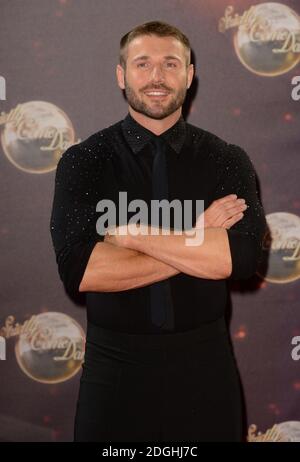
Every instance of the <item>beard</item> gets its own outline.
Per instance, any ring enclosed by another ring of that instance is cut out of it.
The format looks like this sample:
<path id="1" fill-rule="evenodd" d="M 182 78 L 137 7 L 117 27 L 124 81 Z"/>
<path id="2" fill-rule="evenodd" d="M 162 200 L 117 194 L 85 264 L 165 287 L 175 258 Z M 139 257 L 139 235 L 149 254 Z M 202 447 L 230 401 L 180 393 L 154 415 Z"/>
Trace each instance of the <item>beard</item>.
<path id="1" fill-rule="evenodd" d="M 171 98 L 166 106 L 164 102 L 156 101 L 151 104 L 147 104 L 132 87 L 129 86 L 125 78 L 124 77 L 125 89 L 125 93 L 128 104 L 137 112 L 154 119 L 160 120 L 165 118 L 172 114 L 183 105 L 186 96 L 187 90 L 186 85 L 180 89 L 175 93 L 170 89 L 166 87 L 162 86 L 156 86 L 152 85 L 150 89 L 164 90 L 169 92 L 168 98 Z M 147 91 L 145 88 L 142 92 Z"/>

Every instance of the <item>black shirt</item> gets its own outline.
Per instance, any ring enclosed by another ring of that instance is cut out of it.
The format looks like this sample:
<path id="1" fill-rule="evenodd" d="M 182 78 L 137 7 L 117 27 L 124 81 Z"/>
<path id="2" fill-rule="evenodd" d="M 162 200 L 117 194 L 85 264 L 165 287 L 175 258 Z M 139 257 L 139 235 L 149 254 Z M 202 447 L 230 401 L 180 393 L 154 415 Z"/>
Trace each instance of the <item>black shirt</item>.
<path id="1" fill-rule="evenodd" d="M 92 135 L 85 140 L 68 148 L 58 162 L 55 181 L 55 189 L 51 219 L 51 232 L 60 277 L 69 295 L 76 295 L 90 255 L 96 243 L 104 240 L 104 236 L 97 234 L 96 221 L 102 213 L 96 212 L 96 203 L 104 198 L 113 200 L 118 209 L 119 191 L 126 191 L 128 204 L 133 199 L 144 199 L 150 208 L 151 192 L 151 171 L 153 152 L 150 140 L 156 135 L 141 125 L 128 113 L 124 119 Z M 244 212 L 244 217 L 227 231 L 232 259 L 232 273 L 228 279 L 247 279 L 255 273 L 262 254 L 262 244 L 266 226 L 265 216 L 257 192 L 255 171 L 249 156 L 241 147 L 228 143 L 214 134 L 186 122 L 182 116 L 173 126 L 160 135 L 167 144 L 166 151 L 170 202 L 174 199 L 185 200 L 204 200 L 204 210 L 216 199 L 232 193 L 244 199 L 249 207 Z M 194 277 L 180 272 L 169 279 L 175 313 L 175 333 L 197 328 L 200 324 L 214 320 L 224 315 L 228 292 L 227 279 L 215 280 Z M 154 333 L 158 330 L 152 326 L 150 319 L 150 285 L 117 292 L 86 292 L 87 320 L 104 328 L 131 333 Z M 118 211 L 116 225 L 124 224 L 118 222 Z"/>

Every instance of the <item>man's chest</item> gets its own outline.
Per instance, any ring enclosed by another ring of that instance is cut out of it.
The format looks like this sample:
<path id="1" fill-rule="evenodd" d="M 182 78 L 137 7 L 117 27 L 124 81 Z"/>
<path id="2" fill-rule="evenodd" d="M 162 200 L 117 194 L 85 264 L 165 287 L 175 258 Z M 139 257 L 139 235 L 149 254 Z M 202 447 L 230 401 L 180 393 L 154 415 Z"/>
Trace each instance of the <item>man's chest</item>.
<path id="1" fill-rule="evenodd" d="M 168 191 L 169 191 L 168 199 L 170 207 L 174 209 L 180 207 L 182 215 L 187 212 L 192 214 L 191 223 L 195 223 L 199 208 L 203 206 L 204 210 L 213 202 L 218 177 L 215 165 L 211 158 L 204 151 L 190 150 L 186 148 L 178 154 L 171 149 L 167 149 L 166 154 Z M 114 205 L 118 216 L 127 209 L 127 216 L 131 216 L 142 207 L 147 208 L 150 212 L 152 199 L 152 168 L 153 156 L 146 148 L 142 153 L 120 152 L 110 158 L 106 166 L 101 187 L 101 196 L 111 201 Z"/>

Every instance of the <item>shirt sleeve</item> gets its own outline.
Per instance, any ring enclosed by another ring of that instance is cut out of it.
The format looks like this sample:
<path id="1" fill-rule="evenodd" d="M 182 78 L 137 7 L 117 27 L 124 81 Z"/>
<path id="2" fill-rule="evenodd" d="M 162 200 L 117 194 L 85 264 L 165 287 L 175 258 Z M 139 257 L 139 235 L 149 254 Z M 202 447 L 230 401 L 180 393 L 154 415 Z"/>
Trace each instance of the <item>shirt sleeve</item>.
<path id="1" fill-rule="evenodd" d="M 248 208 L 243 212 L 244 216 L 227 231 L 232 261 L 232 271 L 228 279 L 236 280 L 243 279 L 247 279 L 254 275 L 257 270 L 262 258 L 263 240 L 267 227 L 266 220 L 263 208 L 259 198 L 255 171 L 251 160 L 245 151 L 237 145 L 229 144 L 228 149 L 222 170 L 221 177 L 216 190 L 216 199 L 231 194 L 235 194 L 240 198 L 244 198 Z"/>
<path id="2" fill-rule="evenodd" d="M 98 193 L 101 182 L 102 163 L 98 156 L 92 153 L 90 149 L 81 147 L 77 145 L 73 145 L 64 152 L 57 165 L 55 180 L 55 188 L 50 223 L 50 230 L 60 277 L 68 294 L 72 296 L 77 295 L 79 291 L 79 286 L 86 268 L 91 253 L 96 243 L 104 240 L 104 236 L 98 234 L 96 228 L 96 205 L 100 198 Z"/>

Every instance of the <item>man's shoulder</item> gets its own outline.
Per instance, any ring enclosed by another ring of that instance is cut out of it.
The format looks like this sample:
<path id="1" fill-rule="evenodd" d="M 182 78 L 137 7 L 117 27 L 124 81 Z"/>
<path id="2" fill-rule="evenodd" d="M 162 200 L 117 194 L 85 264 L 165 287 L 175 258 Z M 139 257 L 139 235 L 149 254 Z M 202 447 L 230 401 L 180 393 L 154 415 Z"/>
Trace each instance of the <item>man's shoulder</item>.
<path id="1" fill-rule="evenodd" d="M 235 160 L 239 162 L 252 162 L 246 151 L 240 145 L 229 142 L 224 139 L 216 134 L 210 131 L 189 123 L 186 123 L 191 143 L 198 143 L 199 147 L 199 152 L 204 152 L 217 163 L 222 163 L 230 161 Z"/>
<path id="2" fill-rule="evenodd" d="M 109 146 L 110 139 L 117 133 L 120 125 L 122 121 L 118 121 L 118 122 L 103 128 L 96 132 L 90 135 L 86 138 L 80 142 L 71 146 L 74 150 L 80 151 L 83 153 L 93 153 L 94 155 L 103 153 Z"/>
<path id="3" fill-rule="evenodd" d="M 63 153 L 59 161 L 59 165 L 71 163 L 80 167 L 83 163 L 85 166 L 96 165 L 99 167 L 104 160 L 108 159 L 112 156 L 111 141 L 112 138 L 117 131 L 121 122 L 119 121 L 94 133 L 93 133 L 81 141 L 68 147 Z"/>
<path id="4" fill-rule="evenodd" d="M 186 122 L 187 130 L 189 135 L 194 143 L 200 142 L 202 148 L 204 147 L 214 149 L 222 150 L 227 149 L 229 143 L 224 139 L 212 132 L 203 128 L 190 123 Z"/>

